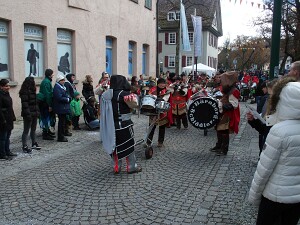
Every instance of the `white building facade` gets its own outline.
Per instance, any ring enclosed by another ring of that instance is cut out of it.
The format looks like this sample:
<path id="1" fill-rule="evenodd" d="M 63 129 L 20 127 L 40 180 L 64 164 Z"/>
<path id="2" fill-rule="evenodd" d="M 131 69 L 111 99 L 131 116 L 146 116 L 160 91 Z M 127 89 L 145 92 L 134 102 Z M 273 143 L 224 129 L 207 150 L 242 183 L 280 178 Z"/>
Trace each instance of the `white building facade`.
<path id="1" fill-rule="evenodd" d="M 188 52 L 181 52 L 179 62 L 181 68 L 195 64 L 193 48 L 194 36 L 193 27 L 191 19 L 191 14 L 194 14 L 194 10 L 196 11 L 196 15 L 202 17 L 202 56 L 198 58 L 197 63 L 201 63 L 214 68 L 217 69 L 218 61 L 218 39 L 222 34 L 222 27 L 220 1 L 218 0 L 202 0 L 201 5 L 191 6 L 188 0 L 185 5 L 186 9 L 186 16 L 188 24 L 190 45 L 191 44 L 192 51 Z M 175 72 L 176 48 L 178 40 L 178 35 L 180 14 L 177 6 L 176 8 L 177 0 L 172 4 L 168 1 L 164 0 L 160 0 L 160 5 L 162 9 L 159 13 L 160 14 L 159 21 L 159 39 L 158 43 L 160 71 L 167 72 L 165 71 Z"/>

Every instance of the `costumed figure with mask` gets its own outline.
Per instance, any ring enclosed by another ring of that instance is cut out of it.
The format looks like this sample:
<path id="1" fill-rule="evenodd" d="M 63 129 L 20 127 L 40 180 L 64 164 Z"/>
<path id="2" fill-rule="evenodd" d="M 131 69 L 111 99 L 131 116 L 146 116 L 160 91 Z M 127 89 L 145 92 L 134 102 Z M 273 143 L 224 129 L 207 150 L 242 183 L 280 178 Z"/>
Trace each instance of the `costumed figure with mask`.
<path id="1" fill-rule="evenodd" d="M 220 120 L 216 126 L 217 134 L 217 142 L 215 146 L 209 151 L 215 152 L 219 155 L 226 155 L 228 151 L 229 143 L 229 134 L 233 132 L 237 134 L 240 120 L 240 114 L 239 103 L 240 93 L 236 87 L 236 83 L 238 82 L 238 73 L 234 72 L 227 72 L 222 74 L 221 79 L 221 89 L 223 95 L 219 102 L 220 116 Z"/>
<path id="2" fill-rule="evenodd" d="M 127 173 L 135 173 L 143 171 L 141 168 L 137 166 L 134 150 L 135 143 L 134 138 L 133 123 L 131 119 L 131 110 L 125 100 L 130 94 L 130 84 L 124 76 L 120 75 L 112 75 L 110 82 L 110 89 L 104 92 L 101 97 L 100 130 L 100 134 L 104 149 L 112 157 L 114 172 L 116 174 L 120 173 L 122 164 L 122 159 L 126 157 L 127 169 Z"/>
<path id="3" fill-rule="evenodd" d="M 150 116 L 149 119 L 149 124 L 152 124 L 156 120 L 155 124 L 149 134 L 147 141 L 147 145 L 151 145 L 153 138 L 154 133 L 157 125 L 159 126 L 158 143 L 157 147 L 163 147 L 163 143 L 165 138 L 165 129 L 167 125 L 172 124 L 173 120 L 172 121 L 172 116 L 171 107 L 170 110 L 167 112 L 160 113 L 158 116 Z M 149 94 L 157 97 L 157 100 L 162 100 L 170 103 L 172 108 L 171 96 L 171 92 L 167 92 L 166 83 L 165 79 L 161 78 L 160 77 L 157 81 L 157 86 L 153 87 L 149 90 Z"/>
<path id="4" fill-rule="evenodd" d="M 186 115 L 187 111 L 186 103 L 188 99 L 188 84 L 179 78 L 179 83 L 177 80 L 173 86 L 173 89 L 174 91 L 172 95 L 172 112 L 173 116 L 176 120 L 176 123 L 177 129 L 181 129 L 181 121 L 183 125 L 186 130 L 188 128 L 187 113 Z M 186 77 L 185 75 L 183 76 L 182 74 L 182 77 Z"/>

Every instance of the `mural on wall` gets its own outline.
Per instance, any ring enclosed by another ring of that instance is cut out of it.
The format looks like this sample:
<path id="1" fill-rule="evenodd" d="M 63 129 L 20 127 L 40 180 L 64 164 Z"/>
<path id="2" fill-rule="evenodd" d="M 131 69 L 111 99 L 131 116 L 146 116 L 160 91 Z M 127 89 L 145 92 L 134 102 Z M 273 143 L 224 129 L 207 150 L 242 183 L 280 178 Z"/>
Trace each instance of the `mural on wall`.
<path id="1" fill-rule="evenodd" d="M 25 59 L 25 75 L 28 76 L 42 77 L 43 76 L 44 68 L 44 61 L 43 57 L 44 53 L 43 44 L 43 35 L 42 28 L 37 26 L 27 25 L 25 25 L 24 31 L 25 41 L 24 46 L 25 44 L 25 55 L 24 53 Z"/>
<path id="2" fill-rule="evenodd" d="M 70 31 L 62 30 L 58 30 L 57 37 L 58 44 L 57 45 L 57 56 L 58 70 L 58 74 L 65 75 L 72 73 L 72 34 Z"/>
<path id="3" fill-rule="evenodd" d="M 7 23 L 2 21 L 0 21 L 0 50 L 1 48 L 0 55 L 0 78 L 8 78 L 9 76 L 8 58 L 8 40 L 7 33 L 8 35 L 7 28 Z"/>
<path id="4" fill-rule="evenodd" d="M 36 76 L 37 74 L 37 64 L 39 57 L 39 53 L 35 48 L 33 43 L 30 44 L 30 49 L 28 49 L 27 54 L 27 60 L 29 64 L 29 75 L 27 76 L 32 76 L 30 75 Z"/>

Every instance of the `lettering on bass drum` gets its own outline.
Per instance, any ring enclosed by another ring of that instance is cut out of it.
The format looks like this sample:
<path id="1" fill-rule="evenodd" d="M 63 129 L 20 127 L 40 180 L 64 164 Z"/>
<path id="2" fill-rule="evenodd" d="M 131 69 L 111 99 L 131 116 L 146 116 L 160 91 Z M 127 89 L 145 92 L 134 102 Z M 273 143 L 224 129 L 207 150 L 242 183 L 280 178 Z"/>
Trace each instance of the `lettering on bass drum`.
<path id="1" fill-rule="evenodd" d="M 219 111 L 218 104 L 216 100 L 210 97 L 203 97 L 201 98 L 195 99 L 195 100 L 189 103 L 188 110 L 188 119 L 192 126 L 193 126 L 200 129 L 208 129 L 213 127 L 217 124 L 219 117 Z"/>

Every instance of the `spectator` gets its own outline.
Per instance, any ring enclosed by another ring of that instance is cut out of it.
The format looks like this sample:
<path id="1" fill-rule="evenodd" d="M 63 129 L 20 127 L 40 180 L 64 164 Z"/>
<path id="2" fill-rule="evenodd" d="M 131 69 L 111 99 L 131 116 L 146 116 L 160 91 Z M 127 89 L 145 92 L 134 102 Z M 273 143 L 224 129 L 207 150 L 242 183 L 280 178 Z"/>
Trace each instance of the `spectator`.
<path id="1" fill-rule="evenodd" d="M 95 106 L 96 102 L 96 98 L 91 96 L 87 101 L 87 103 L 88 104 L 84 105 L 83 109 L 85 121 L 87 125 L 90 129 L 96 129 L 100 127 L 100 122 L 98 118 L 98 111 Z"/>
<path id="2" fill-rule="evenodd" d="M 52 109 L 53 97 L 53 91 L 52 82 L 53 74 L 53 70 L 49 69 L 45 69 L 45 77 L 41 83 L 39 93 L 37 94 L 37 98 L 39 103 L 40 117 L 40 125 L 43 130 L 43 139 L 46 140 L 54 140 L 56 134 L 51 131 L 50 130 L 50 126 L 54 127 L 55 125 L 55 115 Z"/>
<path id="3" fill-rule="evenodd" d="M 70 104 L 72 119 L 73 129 L 76 130 L 81 130 L 81 128 L 79 126 L 79 122 L 80 116 L 82 113 L 80 103 L 80 93 L 76 91 L 75 91 L 73 100 L 72 100 Z"/>
<path id="4" fill-rule="evenodd" d="M 11 160 L 13 156 L 17 156 L 16 154 L 11 152 L 10 149 L 10 140 L 11 132 L 13 129 L 13 123 L 16 119 L 13 109 L 13 104 L 11 96 L 10 98 L 9 89 L 10 89 L 9 82 L 7 79 L 1 79 L 0 82 L 0 135 L 0 159 Z"/>
<path id="5" fill-rule="evenodd" d="M 300 61 L 296 61 L 293 63 L 292 64 L 290 68 L 290 72 L 287 74 L 290 76 L 292 76 L 296 78 L 298 82 L 299 80 L 300 82 Z"/>
<path id="6" fill-rule="evenodd" d="M 40 150 L 41 148 L 36 141 L 36 132 L 37 120 L 39 116 L 39 111 L 36 94 L 36 87 L 35 82 L 33 77 L 27 77 L 22 84 L 21 88 L 19 92 L 19 96 L 21 99 L 21 104 L 22 108 L 21 111 L 21 115 L 23 118 L 23 124 L 24 128 L 22 136 L 22 149 L 24 153 L 31 153 L 32 150 Z M 27 144 L 27 140 L 29 132 L 30 129 L 30 135 L 32 143 L 32 148 L 30 149 Z"/>
<path id="7" fill-rule="evenodd" d="M 274 86 L 272 95 L 270 99 L 269 117 L 267 119 L 270 123 L 274 124 L 269 133 L 266 140 L 266 147 L 262 152 L 260 158 L 252 183 L 249 194 L 249 201 L 254 204 L 259 206 L 257 221 L 257 225 L 279 224 L 284 225 L 297 225 L 300 217 L 300 150 L 299 152 L 300 140 L 299 138 L 300 134 L 300 82 L 288 82 L 283 78 Z M 281 221 L 279 223 L 279 217 Z"/>
<path id="8" fill-rule="evenodd" d="M 93 83 L 93 79 L 91 75 L 86 75 L 85 78 L 84 82 L 83 80 L 83 85 L 82 94 L 86 101 L 92 96 L 93 98 L 94 96 Z"/>
<path id="9" fill-rule="evenodd" d="M 65 136 L 65 132 L 64 134 L 66 123 L 66 115 L 71 113 L 70 108 L 70 103 L 71 99 L 68 95 L 66 91 L 66 87 L 64 86 L 65 80 L 64 76 L 60 75 L 58 75 L 56 81 L 56 83 L 53 90 L 53 109 L 56 114 L 57 114 L 59 119 L 58 124 L 58 131 L 57 136 L 58 134 L 57 141 L 60 142 L 68 142 L 68 140 Z"/>

